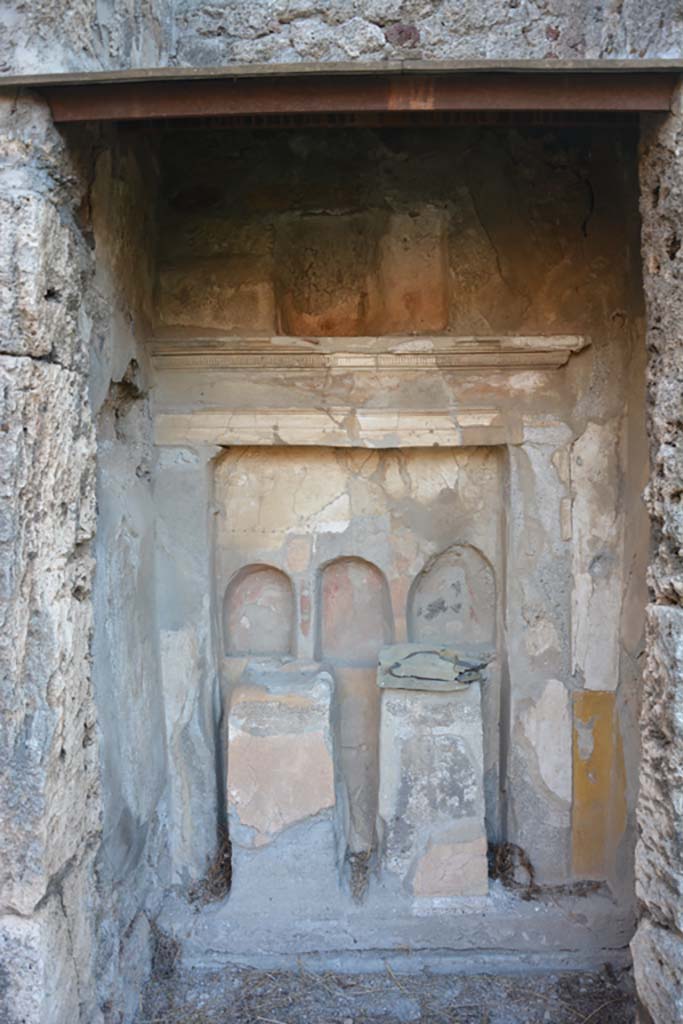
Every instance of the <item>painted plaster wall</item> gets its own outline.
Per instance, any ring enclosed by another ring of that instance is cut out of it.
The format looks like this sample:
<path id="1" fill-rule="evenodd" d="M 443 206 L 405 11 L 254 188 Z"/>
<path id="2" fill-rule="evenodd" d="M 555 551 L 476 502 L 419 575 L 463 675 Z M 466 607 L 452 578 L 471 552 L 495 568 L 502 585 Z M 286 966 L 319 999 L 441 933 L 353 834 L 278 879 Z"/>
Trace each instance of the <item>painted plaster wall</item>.
<path id="1" fill-rule="evenodd" d="M 574 377 L 588 360 L 593 368 L 577 413 L 584 416 L 596 396 L 610 401 L 606 380 L 624 375 L 623 344 L 639 308 L 637 292 L 624 288 L 623 273 L 638 279 L 638 242 L 636 218 L 626 212 L 637 197 L 633 171 L 636 135 L 603 125 L 598 131 L 444 128 L 270 132 L 171 132 L 162 141 L 163 176 L 155 328 L 180 336 L 222 334 L 364 335 L 414 332 L 595 334 L 593 347 L 570 372 L 570 388 L 575 395 L 584 385 Z M 620 406 L 615 397 L 605 415 L 619 415 Z M 568 408 L 571 398 L 557 393 L 557 402 Z M 616 252 L 622 276 L 613 269 Z M 495 375 L 488 387 L 501 386 Z"/>
<path id="2" fill-rule="evenodd" d="M 341 858 L 373 854 L 377 846 L 375 831 L 378 787 L 379 691 L 376 680 L 379 651 L 386 643 L 407 642 L 411 584 L 437 557 L 459 543 L 499 567 L 502 559 L 502 474 L 499 453 L 485 449 L 381 451 L 294 448 L 234 448 L 217 464 L 214 489 L 216 593 L 219 601 L 237 572 L 250 564 L 275 566 L 292 585 L 294 600 L 285 608 L 275 601 L 272 618 L 291 622 L 289 647 L 274 654 L 322 661 L 335 678 L 338 721 L 336 760 L 348 799 L 349 819 Z M 263 635 L 272 635 L 271 620 L 261 621 L 260 608 L 272 606 L 272 581 L 268 578 L 250 594 L 235 594 L 235 622 L 245 635 L 233 653 L 228 622 L 224 621 L 226 705 L 230 702 L 229 686 L 244 670 L 250 632 L 258 654 Z M 480 622 L 481 636 L 469 625 L 456 638 L 472 644 L 487 642 L 490 653 L 496 653 L 496 598 L 492 572 L 480 586 L 470 576 L 462 586 L 462 622 Z M 496 818 L 498 783 L 500 676 L 498 665 L 490 672 L 486 692 L 486 764 L 492 834 L 501 831 Z M 438 604 L 439 591 L 429 612 L 433 642 L 455 642 Z M 306 799 L 306 792 L 299 787 L 293 799 Z"/>
<path id="3" fill-rule="evenodd" d="M 154 186 L 157 174 L 154 152 L 112 132 L 99 138 L 93 161 L 88 230 L 96 259 L 92 289 L 98 303 L 90 354 L 89 396 L 97 431 L 97 528 L 94 545 L 96 567 L 93 587 L 94 631 L 92 645 L 92 673 L 100 725 L 100 766 L 102 790 L 102 838 L 96 865 L 99 893 L 97 982 L 104 1021 L 129 1020 L 136 1011 L 140 989 L 149 973 L 155 944 L 151 924 L 169 874 L 166 847 L 166 796 L 169 780 L 154 591 L 154 509 L 152 487 L 154 457 L 149 406 L 149 370 L 142 341 L 150 314 L 155 209 Z"/>
<path id="4" fill-rule="evenodd" d="M 170 509 L 182 486 L 182 518 L 168 516 L 161 561 L 169 572 L 190 523 L 204 522 L 207 504 L 226 536 L 240 525 L 222 519 L 220 490 L 212 492 L 205 476 L 192 489 L 170 474 L 192 462 L 210 477 L 216 449 L 187 450 L 190 439 L 201 437 L 201 418 L 267 408 L 273 419 L 273 443 L 290 436 L 277 413 L 298 410 L 306 444 L 317 443 L 305 416 L 322 409 L 344 410 L 347 444 L 359 443 L 358 412 L 390 409 L 416 413 L 492 407 L 521 419 L 522 439 L 505 451 L 506 497 L 481 515 L 506 517 L 505 617 L 507 700 L 503 741 L 508 772 L 504 812 L 493 807 L 492 839 L 504 836 L 525 849 L 542 883 L 606 879 L 628 914 L 633 886 L 632 860 L 637 762 L 637 689 L 643 625 L 646 518 L 640 497 L 645 466 L 642 323 L 639 283 L 634 137 L 602 127 L 599 133 L 484 129 L 268 133 L 170 133 L 163 142 L 156 336 L 168 342 L 299 330 L 303 335 L 410 329 L 412 315 L 422 333 L 581 332 L 593 342 L 559 371 L 321 373 L 302 367 L 293 375 L 262 368 L 158 370 L 154 392 L 155 416 L 182 423 L 158 467 Z M 201 562 L 179 561 L 194 593 L 206 594 L 209 553 L 202 542 Z M 205 598 L 194 605 L 192 630 L 207 638 L 215 624 Z M 216 956 L 230 902 L 204 933 Z M 338 507 L 339 532 L 352 530 L 352 517 Z M 607 753 L 598 770 L 590 756 L 595 744 Z M 224 580 L 220 542 L 216 575 Z M 496 782 L 489 789 L 489 805 L 497 800 Z M 189 771 L 188 762 L 175 762 L 180 775 Z M 572 792 L 582 796 L 572 813 Z M 191 955 L 202 961 L 198 940 Z M 610 805 L 616 813 L 602 826 Z"/>

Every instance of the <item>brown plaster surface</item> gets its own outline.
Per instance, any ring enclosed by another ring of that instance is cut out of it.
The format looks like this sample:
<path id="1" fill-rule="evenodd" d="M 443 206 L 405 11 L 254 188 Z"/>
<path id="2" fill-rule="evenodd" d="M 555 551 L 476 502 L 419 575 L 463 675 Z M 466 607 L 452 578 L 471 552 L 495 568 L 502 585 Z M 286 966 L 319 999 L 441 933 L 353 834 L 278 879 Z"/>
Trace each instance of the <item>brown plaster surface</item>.
<path id="1" fill-rule="evenodd" d="M 228 793 L 242 824 L 255 830 L 254 845 L 259 846 L 269 841 L 275 834 L 293 824 L 334 805 L 333 769 L 329 752 L 321 734 L 295 734 L 279 736 L 264 736 L 243 734 L 234 738 L 231 745 L 231 762 Z"/>

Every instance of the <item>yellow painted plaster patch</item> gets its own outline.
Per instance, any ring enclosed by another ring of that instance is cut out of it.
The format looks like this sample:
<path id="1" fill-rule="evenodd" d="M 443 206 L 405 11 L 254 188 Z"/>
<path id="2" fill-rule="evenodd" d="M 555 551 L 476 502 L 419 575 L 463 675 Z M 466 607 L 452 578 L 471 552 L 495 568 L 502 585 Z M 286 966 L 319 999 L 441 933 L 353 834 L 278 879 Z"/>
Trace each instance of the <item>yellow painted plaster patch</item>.
<path id="1" fill-rule="evenodd" d="M 610 877 L 619 842 L 622 837 L 626 823 L 625 773 L 622 742 L 613 692 L 583 691 L 574 695 L 573 762 L 573 801 L 572 862 L 574 875 L 581 878 L 604 879 Z"/>

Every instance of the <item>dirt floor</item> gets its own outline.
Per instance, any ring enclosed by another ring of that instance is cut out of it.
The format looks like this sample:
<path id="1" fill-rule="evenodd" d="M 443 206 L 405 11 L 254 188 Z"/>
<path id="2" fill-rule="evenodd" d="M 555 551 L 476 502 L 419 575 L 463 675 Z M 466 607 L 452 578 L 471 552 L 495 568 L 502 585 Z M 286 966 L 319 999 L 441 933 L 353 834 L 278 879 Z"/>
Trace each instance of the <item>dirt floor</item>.
<path id="1" fill-rule="evenodd" d="M 478 975 L 398 974 L 387 965 L 385 973 L 361 974 L 313 973 L 301 966 L 299 972 L 269 971 L 234 968 L 213 972 L 194 972 L 157 979 L 150 988 L 137 1024 L 408 1024 L 415 1021 L 424 1024 L 633 1024 L 635 1017 L 631 971 L 615 971 L 607 965 L 600 973 Z"/>

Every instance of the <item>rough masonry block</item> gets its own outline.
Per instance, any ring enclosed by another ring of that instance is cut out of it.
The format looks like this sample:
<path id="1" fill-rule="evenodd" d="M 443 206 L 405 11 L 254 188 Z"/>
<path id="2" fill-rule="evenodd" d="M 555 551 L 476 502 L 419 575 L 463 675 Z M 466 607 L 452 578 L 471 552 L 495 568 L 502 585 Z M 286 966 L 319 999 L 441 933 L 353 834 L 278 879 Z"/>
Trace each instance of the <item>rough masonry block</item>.
<path id="1" fill-rule="evenodd" d="M 486 895 L 487 891 L 487 844 L 484 820 L 483 739 L 480 684 L 485 663 L 474 658 L 462 658 L 449 648 L 426 648 L 411 644 L 386 646 L 381 653 L 377 684 L 382 688 L 380 751 L 379 834 L 382 840 L 383 870 L 400 879 L 402 886 L 415 896 L 431 898 Z"/>

